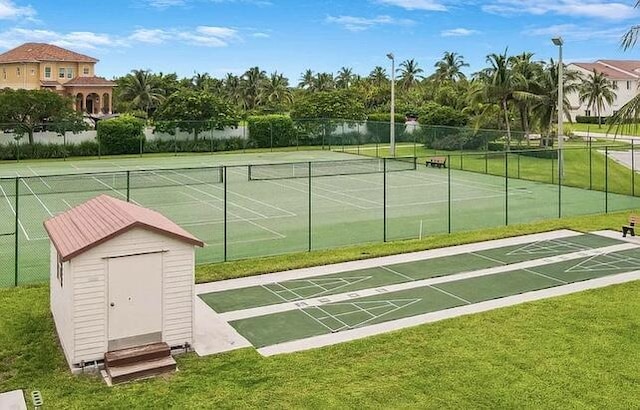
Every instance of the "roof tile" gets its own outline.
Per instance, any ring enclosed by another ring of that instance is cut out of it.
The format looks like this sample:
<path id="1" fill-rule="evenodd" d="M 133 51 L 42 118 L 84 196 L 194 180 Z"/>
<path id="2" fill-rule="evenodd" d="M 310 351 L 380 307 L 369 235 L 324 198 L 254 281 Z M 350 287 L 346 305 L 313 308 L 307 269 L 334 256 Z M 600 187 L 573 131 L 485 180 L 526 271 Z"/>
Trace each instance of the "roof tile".
<path id="1" fill-rule="evenodd" d="M 157 212 L 104 195 L 101 195 L 44 222 L 44 226 L 63 261 L 66 261 L 102 243 L 107 240 L 136 227 L 146 229 L 190 243 L 196 246 L 204 246 L 203 242 L 164 216 Z"/>
<path id="2" fill-rule="evenodd" d="M 42 43 L 26 43 L 0 55 L 0 63 L 29 62 L 52 61 L 78 62 L 95 63 L 99 60 L 92 57 L 74 52 L 54 45 Z"/>

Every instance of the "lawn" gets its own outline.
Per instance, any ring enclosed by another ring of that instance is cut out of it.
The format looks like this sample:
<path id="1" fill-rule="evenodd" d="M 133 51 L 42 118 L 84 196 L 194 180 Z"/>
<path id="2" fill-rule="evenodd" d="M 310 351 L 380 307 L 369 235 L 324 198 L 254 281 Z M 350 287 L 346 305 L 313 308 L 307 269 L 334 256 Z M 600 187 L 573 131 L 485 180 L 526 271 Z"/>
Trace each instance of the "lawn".
<path id="1" fill-rule="evenodd" d="M 192 354 L 178 357 L 180 372 L 170 376 L 109 388 L 94 376 L 70 376 L 58 345 L 48 307 L 48 288 L 44 286 L 0 290 L 0 310 L 11 313 L 0 316 L 0 391 L 18 388 L 42 391 L 46 408 L 343 408 L 364 408 L 415 407 L 418 402 L 421 408 L 501 408 L 554 407 L 631 408 L 640 394 L 640 376 L 637 371 L 640 355 L 639 283 L 631 283 L 554 299 L 541 301 L 471 316 L 458 318 L 307 352 L 264 358 L 250 348 L 202 359 Z M 347 260 L 524 234 L 566 227 L 585 231 L 619 226 L 626 217 L 625 212 L 603 216 L 574 218 L 477 232 L 435 236 L 424 240 L 375 245 L 206 266 L 198 269 L 198 279 L 226 278 Z"/>
<path id="2" fill-rule="evenodd" d="M 609 125 L 604 124 L 600 127 L 596 124 L 586 124 L 574 123 L 567 126 L 573 131 L 587 132 L 597 134 L 607 134 L 616 135 L 616 128 L 612 129 L 609 133 Z M 620 129 L 618 133 L 619 135 L 623 135 L 640 136 L 640 124 L 629 124 Z"/>

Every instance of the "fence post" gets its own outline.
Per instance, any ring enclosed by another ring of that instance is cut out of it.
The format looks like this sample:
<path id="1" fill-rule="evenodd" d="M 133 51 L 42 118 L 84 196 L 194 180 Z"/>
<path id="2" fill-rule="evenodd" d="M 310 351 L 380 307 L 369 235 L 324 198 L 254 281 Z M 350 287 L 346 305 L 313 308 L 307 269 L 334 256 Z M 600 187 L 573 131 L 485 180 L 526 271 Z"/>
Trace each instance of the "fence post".
<path id="1" fill-rule="evenodd" d="M 127 170 L 126 173 L 126 198 L 127 202 L 130 202 L 130 170 Z"/>
<path id="2" fill-rule="evenodd" d="M 485 151 L 485 174 L 488 174 L 488 151 Z"/>
<path id="3" fill-rule="evenodd" d="M 224 262 L 228 261 L 228 254 L 227 250 L 228 242 L 227 238 L 228 234 L 228 229 L 227 206 L 227 187 L 228 183 L 227 172 L 227 166 L 223 166 L 223 233 L 224 237 L 223 241 L 224 257 Z"/>
<path id="4" fill-rule="evenodd" d="M 589 190 L 593 190 L 593 162 L 591 162 L 591 158 L 593 154 L 593 149 L 591 145 L 591 138 L 589 138 Z"/>
<path id="5" fill-rule="evenodd" d="M 14 250 L 14 284 L 17 288 L 18 285 L 19 267 L 19 184 L 20 178 L 16 176 L 15 183 L 15 221 Z"/>
<path id="6" fill-rule="evenodd" d="M 555 162 L 552 158 L 551 165 L 551 183 L 552 185 L 555 181 Z"/>
<path id="7" fill-rule="evenodd" d="M 605 182 L 604 180 L 605 186 L 605 213 L 608 213 L 608 161 L 609 163 L 608 154 L 608 146 L 606 146 L 605 149 L 605 176 L 604 174 Z"/>
<path id="8" fill-rule="evenodd" d="M 558 219 L 562 218 L 562 169 L 564 168 L 559 166 L 558 169 Z M 560 158 L 563 158 L 564 154 L 564 152 L 560 152 L 560 149 L 558 149 Z"/>
<path id="9" fill-rule="evenodd" d="M 509 221 L 508 214 L 509 205 L 508 196 L 508 152 L 505 152 L 505 164 L 504 162 L 505 170 L 505 226 L 508 226 Z"/>
<path id="10" fill-rule="evenodd" d="M 178 127 L 175 127 L 174 138 L 174 156 L 177 156 L 177 143 Z"/>
<path id="11" fill-rule="evenodd" d="M 312 250 L 312 163 L 310 160 L 308 163 L 308 251 L 311 252 Z"/>
<path id="12" fill-rule="evenodd" d="M 632 192 L 632 196 L 635 196 L 635 170 L 634 145 L 634 141 L 632 138 L 631 143 L 631 174 Z"/>
<path id="13" fill-rule="evenodd" d="M 521 160 L 521 156 L 518 152 L 517 155 L 517 179 L 520 179 L 521 177 L 521 168 L 520 164 Z"/>
<path id="14" fill-rule="evenodd" d="M 386 158 L 383 158 L 383 232 L 383 241 L 387 243 L 387 165 Z"/>
<path id="15" fill-rule="evenodd" d="M 269 122 L 270 130 L 270 151 L 273 152 L 273 125 L 271 121 Z"/>
<path id="16" fill-rule="evenodd" d="M 447 200 L 448 208 L 448 233 L 450 234 L 452 231 L 451 199 L 452 194 L 451 189 L 451 165 L 449 165 L 447 168 L 448 176 L 448 181 L 447 185 L 448 191 L 448 202 Z M 447 163 L 451 164 L 451 157 L 450 153 L 447 157 Z"/>

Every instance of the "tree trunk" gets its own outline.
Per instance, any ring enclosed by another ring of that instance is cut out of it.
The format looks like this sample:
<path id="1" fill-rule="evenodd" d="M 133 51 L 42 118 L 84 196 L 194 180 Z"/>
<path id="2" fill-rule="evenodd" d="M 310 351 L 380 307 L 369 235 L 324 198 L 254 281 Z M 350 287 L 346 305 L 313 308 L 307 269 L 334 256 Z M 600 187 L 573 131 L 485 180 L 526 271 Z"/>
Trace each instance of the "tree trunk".
<path id="1" fill-rule="evenodd" d="M 508 110 L 507 103 L 506 99 L 503 99 L 502 104 L 504 112 L 505 119 L 505 123 L 507 134 L 507 149 L 505 150 L 509 151 L 510 150 L 511 136 L 511 132 L 508 115 Z"/>
<path id="2" fill-rule="evenodd" d="M 28 130 L 28 134 L 29 144 L 32 145 L 34 144 L 34 133 L 33 128 L 29 127 Z"/>

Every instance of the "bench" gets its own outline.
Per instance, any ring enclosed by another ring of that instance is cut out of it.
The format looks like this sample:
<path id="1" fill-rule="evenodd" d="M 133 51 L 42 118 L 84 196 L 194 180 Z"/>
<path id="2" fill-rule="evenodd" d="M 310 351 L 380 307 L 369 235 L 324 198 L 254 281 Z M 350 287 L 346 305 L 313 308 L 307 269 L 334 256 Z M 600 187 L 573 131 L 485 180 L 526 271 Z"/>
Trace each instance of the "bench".
<path id="1" fill-rule="evenodd" d="M 631 233 L 631 236 L 635 236 L 635 228 L 638 222 L 640 222 L 640 216 L 638 215 L 631 215 L 629 218 L 627 225 L 623 225 L 622 228 L 623 237 L 627 237 L 627 233 Z"/>
<path id="2" fill-rule="evenodd" d="M 446 162 L 447 158 L 445 157 L 432 157 L 426 161 L 425 166 L 429 167 L 427 166 L 442 168 L 446 168 Z"/>

